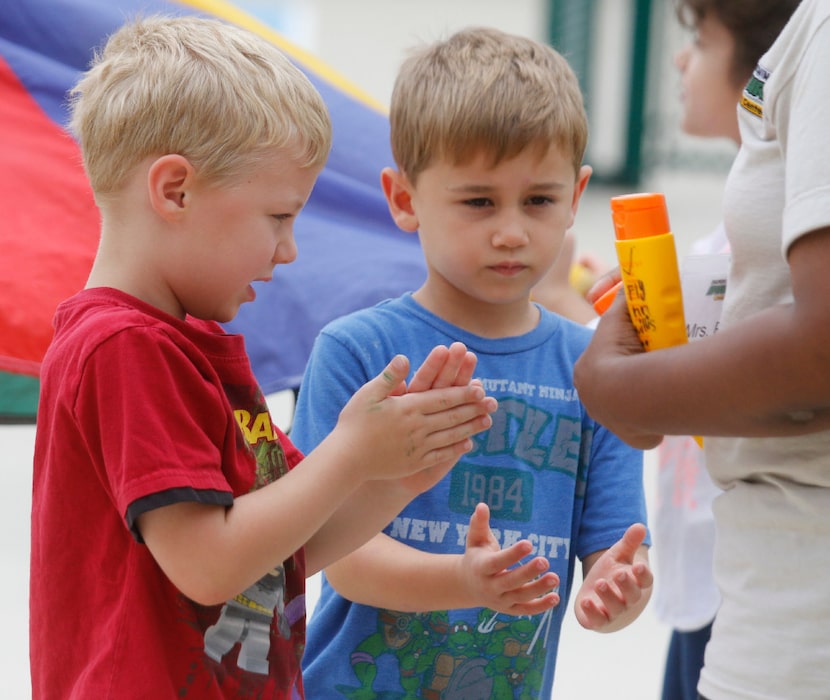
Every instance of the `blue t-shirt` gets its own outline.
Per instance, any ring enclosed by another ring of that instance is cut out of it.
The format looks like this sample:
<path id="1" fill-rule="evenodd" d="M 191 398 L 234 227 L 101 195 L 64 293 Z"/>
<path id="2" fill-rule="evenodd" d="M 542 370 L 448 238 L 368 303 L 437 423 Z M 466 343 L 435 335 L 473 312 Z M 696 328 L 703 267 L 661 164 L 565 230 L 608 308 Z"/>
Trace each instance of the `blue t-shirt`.
<path id="1" fill-rule="evenodd" d="M 381 372 L 396 352 L 406 354 L 416 369 L 435 345 L 461 341 L 478 356 L 476 373 L 488 394 L 500 401 L 491 429 L 474 437 L 475 445 L 437 486 L 414 499 L 384 531 L 391 537 L 424 551 L 463 553 L 470 515 L 478 502 L 489 504 L 492 528 L 503 547 L 528 538 L 560 577 L 560 605 L 544 614 L 516 617 L 479 608 L 406 614 L 352 603 L 336 593 L 323 576 L 320 600 L 309 624 L 303 665 L 305 689 L 309 698 L 544 698 L 551 693 L 560 628 L 572 584 L 575 559 L 614 545 L 633 522 L 646 522 L 641 452 L 627 446 L 588 416 L 573 385 L 573 365 L 589 341 L 591 331 L 543 309 L 538 326 L 526 335 L 494 339 L 477 337 L 435 316 L 407 294 L 329 323 L 317 338 L 303 380 L 291 434 L 292 441 L 307 454 L 332 430 L 343 406 L 358 388 Z"/>

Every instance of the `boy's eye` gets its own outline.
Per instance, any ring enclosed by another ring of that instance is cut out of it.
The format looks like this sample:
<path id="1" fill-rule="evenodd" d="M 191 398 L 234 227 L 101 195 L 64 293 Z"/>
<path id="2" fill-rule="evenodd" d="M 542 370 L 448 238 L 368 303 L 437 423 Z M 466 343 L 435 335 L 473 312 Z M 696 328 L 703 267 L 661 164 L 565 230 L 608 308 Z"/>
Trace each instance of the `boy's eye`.
<path id="1" fill-rule="evenodd" d="M 466 205 L 476 208 L 483 208 L 492 205 L 492 201 L 488 198 L 482 197 L 475 198 L 471 198 L 464 201 Z"/>
<path id="2" fill-rule="evenodd" d="M 289 220 L 292 218 L 292 214 L 275 214 L 277 215 L 272 215 L 272 218 L 279 222 L 281 222 Z"/>
<path id="3" fill-rule="evenodd" d="M 554 203 L 554 199 L 552 197 L 544 195 L 533 195 L 528 198 L 527 203 L 532 206 L 543 206 Z"/>

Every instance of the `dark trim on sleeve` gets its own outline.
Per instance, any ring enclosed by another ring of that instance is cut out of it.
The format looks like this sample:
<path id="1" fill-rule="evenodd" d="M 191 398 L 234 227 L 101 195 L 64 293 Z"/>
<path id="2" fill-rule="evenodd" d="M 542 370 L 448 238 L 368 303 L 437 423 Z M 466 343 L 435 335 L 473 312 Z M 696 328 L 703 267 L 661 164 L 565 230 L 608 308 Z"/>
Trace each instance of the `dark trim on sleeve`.
<path id="1" fill-rule="evenodd" d="M 170 489 L 151 494 L 133 501 L 127 508 L 126 517 L 126 524 L 137 542 L 143 544 L 143 539 L 135 524 L 138 517 L 142 514 L 158 508 L 183 502 L 194 502 L 209 505 L 217 505 L 229 507 L 233 504 L 233 495 L 229 492 L 209 489 L 199 490 L 189 487 Z"/>

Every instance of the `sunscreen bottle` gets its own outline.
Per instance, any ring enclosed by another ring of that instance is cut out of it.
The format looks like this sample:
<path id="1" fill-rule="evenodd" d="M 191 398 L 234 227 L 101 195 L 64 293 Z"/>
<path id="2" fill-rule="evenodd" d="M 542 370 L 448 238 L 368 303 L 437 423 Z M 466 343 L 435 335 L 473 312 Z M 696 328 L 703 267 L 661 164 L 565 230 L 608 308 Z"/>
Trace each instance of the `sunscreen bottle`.
<path id="1" fill-rule="evenodd" d="M 640 193 L 611 198 L 611 208 L 616 237 L 615 243 L 622 281 L 598 299 L 594 305 L 600 315 L 607 309 L 622 284 L 630 316 L 644 349 L 649 351 L 685 344 L 688 340 L 683 304 L 681 284 L 674 237 L 671 233 L 664 195 L 660 193 Z M 694 440 L 702 447 L 703 439 L 695 435 Z"/>
<path id="2" fill-rule="evenodd" d="M 616 238 L 615 244 L 629 313 L 644 349 L 648 351 L 670 347 L 688 342 L 678 264 L 674 237 L 671 232 L 664 195 L 660 193 L 642 193 L 611 197 L 611 209 Z"/>

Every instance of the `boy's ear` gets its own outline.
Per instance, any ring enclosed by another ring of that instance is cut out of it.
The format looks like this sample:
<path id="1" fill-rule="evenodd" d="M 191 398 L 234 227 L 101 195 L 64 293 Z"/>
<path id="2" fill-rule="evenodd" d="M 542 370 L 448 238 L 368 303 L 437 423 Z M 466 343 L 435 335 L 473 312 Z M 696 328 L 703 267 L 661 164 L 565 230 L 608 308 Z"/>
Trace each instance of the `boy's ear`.
<path id="1" fill-rule="evenodd" d="M 416 232 L 418 228 L 418 219 L 412 204 L 411 186 L 407 177 L 403 173 L 388 167 L 381 171 L 381 185 L 386 198 L 390 213 L 397 226 L 405 232 Z"/>
<path id="2" fill-rule="evenodd" d="M 580 199 L 586 188 L 593 171 L 591 166 L 587 165 L 582 165 L 578 173 L 575 185 L 571 209 L 571 220 L 568 228 L 573 226 L 577 212 Z"/>
<path id="3" fill-rule="evenodd" d="M 187 208 L 191 194 L 190 190 L 194 179 L 195 171 L 189 160 L 179 154 L 169 154 L 156 159 L 150 166 L 147 178 L 148 194 L 152 208 L 161 216 L 166 219 L 177 217 Z"/>

